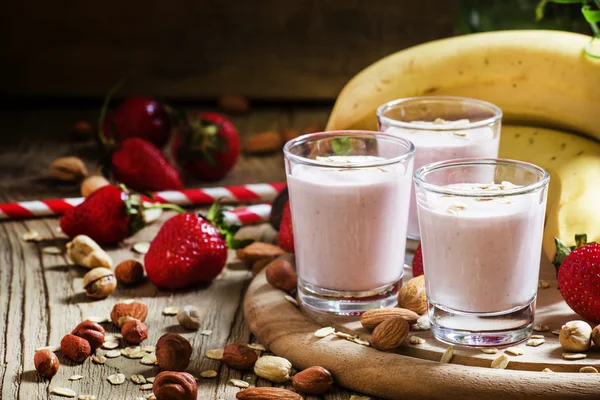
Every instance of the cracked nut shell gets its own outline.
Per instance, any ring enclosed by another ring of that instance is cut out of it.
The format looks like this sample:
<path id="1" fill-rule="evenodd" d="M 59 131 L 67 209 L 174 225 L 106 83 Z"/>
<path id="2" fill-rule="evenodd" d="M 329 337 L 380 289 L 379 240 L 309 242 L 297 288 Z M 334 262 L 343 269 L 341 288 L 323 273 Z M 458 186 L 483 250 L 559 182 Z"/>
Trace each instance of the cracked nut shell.
<path id="1" fill-rule="evenodd" d="M 88 296 L 93 298 L 100 299 L 105 298 L 115 291 L 117 284 L 117 282 L 113 273 L 112 270 L 105 268 L 94 268 L 84 276 L 84 287 Z"/>
<path id="2" fill-rule="evenodd" d="M 105 335 L 105 331 L 103 327 L 97 323 L 87 320 L 74 327 L 76 328 L 72 332 L 73 335 L 80 337 L 88 341 L 90 345 L 92 352 L 101 347 L 104 342 Z"/>
<path id="3" fill-rule="evenodd" d="M 229 344 L 224 350 L 222 361 L 224 363 L 231 368 L 238 370 L 247 370 L 251 369 L 254 365 L 258 358 L 256 352 L 247 346 L 239 344 Z"/>
<path id="4" fill-rule="evenodd" d="M 180 325 L 185 328 L 191 330 L 197 330 L 200 328 L 201 324 L 200 311 L 195 307 L 190 305 L 186 305 L 179 310 L 177 314 L 177 319 Z"/>
<path id="5" fill-rule="evenodd" d="M 128 343 L 133 344 L 139 344 L 148 337 L 148 328 L 146 324 L 136 319 L 132 319 L 124 323 L 121 329 L 121 333 L 123 337 Z"/>
<path id="6" fill-rule="evenodd" d="M 65 356 L 73 361 L 80 363 L 86 360 L 90 356 L 91 352 L 91 347 L 87 340 L 75 335 L 71 334 L 66 334 L 61 341 L 61 351 Z"/>
<path id="7" fill-rule="evenodd" d="M 292 383 L 295 390 L 301 393 L 313 395 L 322 395 L 329 391 L 329 390 L 333 384 L 333 379 L 330 372 L 326 369 L 319 366 L 313 366 L 302 371 L 294 375 Z"/>
<path id="8" fill-rule="evenodd" d="M 141 263 L 136 260 L 131 259 L 123 261 L 116 266 L 115 271 L 115 275 L 118 282 L 124 284 L 129 285 L 133 285 L 139 283 L 142 279 L 144 275 L 144 269 Z"/>
<path id="9" fill-rule="evenodd" d="M 177 372 L 165 371 L 158 374 L 155 379 L 152 387 L 153 393 L 158 400 L 197 400 L 197 386 L 194 377 L 188 373 L 184 372 Z"/>
<path id="10" fill-rule="evenodd" d="M 166 371 L 184 371 L 189 364 L 192 352 L 192 348 L 188 340 L 176 333 L 168 333 L 160 337 L 156 345 L 156 353 L 157 362 L 161 370 Z"/>
<path id="11" fill-rule="evenodd" d="M 59 368 L 59 362 L 58 358 L 52 351 L 48 349 L 44 349 L 36 352 L 34 356 L 34 363 L 36 371 L 41 375 L 47 378 L 52 378 L 57 372 Z"/>

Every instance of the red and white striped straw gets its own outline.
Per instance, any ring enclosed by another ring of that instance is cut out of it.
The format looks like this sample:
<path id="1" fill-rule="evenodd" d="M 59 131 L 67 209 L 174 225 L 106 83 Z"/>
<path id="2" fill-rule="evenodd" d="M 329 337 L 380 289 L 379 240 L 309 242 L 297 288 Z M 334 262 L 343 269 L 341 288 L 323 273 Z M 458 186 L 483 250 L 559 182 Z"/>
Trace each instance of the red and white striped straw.
<path id="1" fill-rule="evenodd" d="M 157 202 L 174 204 L 182 206 L 199 205 L 210 205 L 219 198 L 225 203 L 267 201 L 272 201 L 285 186 L 284 182 L 265 184 L 251 184 L 236 186 L 189 189 L 177 191 L 164 191 L 153 193 Z M 84 198 L 71 198 L 27 201 L 21 202 L 0 204 L 0 220 L 5 219 L 22 218 L 59 215 L 83 202 Z M 251 207 L 242 207 L 238 213 L 230 218 L 240 218 L 240 222 L 251 219 L 250 214 L 245 215 L 243 211 Z M 259 215 L 258 211 L 264 213 L 267 205 L 270 213 L 270 205 L 260 204 L 261 208 L 255 208 L 247 212 Z"/>
<path id="2" fill-rule="evenodd" d="M 226 211 L 224 211 L 225 219 L 228 223 L 233 224 L 248 225 L 268 221 L 271 211 L 271 204 L 257 204 L 244 207 L 241 207 Z"/>

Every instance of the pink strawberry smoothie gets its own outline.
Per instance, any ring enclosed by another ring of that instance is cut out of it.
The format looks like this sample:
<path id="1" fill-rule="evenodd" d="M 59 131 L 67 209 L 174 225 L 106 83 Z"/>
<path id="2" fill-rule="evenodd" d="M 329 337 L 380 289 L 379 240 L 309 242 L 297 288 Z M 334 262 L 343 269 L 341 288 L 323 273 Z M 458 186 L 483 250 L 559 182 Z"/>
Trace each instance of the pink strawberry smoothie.
<path id="1" fill-rule="evenodd" d="M 459 130 L 470 123 L 469 120 L 445 121 L 438 118 L 435 122 L 415 121 L 410 123 L 421 128 L 431 126 L 432 130 L 412 130 L 390 126 L 385 132 L 411 141 L 415 145 L 414 166 L 415 170 L 427 164 L 453 159 L 470 158 L 494 158 L 498 156 L 499 138 L 490 127 Z M 411 194 L 408 228 L 408 236 L 416 239 L 420 237 L 415 194 Z M 441 125 L 445 130 L 433 130 Z M 454 126 L 457 130 L 446 130 Z"/>
<path id="2" fill-rule="evenodd" d="M 412 182 L 412 162 L 406 167 L 402 164 L 363 168 L 345 168 L 353 164 L 383 160 L 383 158 L 372 156 L 332 156 L 317 158 L 340 167 L 318 167 L 299 164 L 293 166 L 291 173 L 287 176 L 293 224 L 297 270 L 300 279 L 319 288 L 344 292 L 369 291 L 394 283 L 402 277 L 404 259 L 409 199 Z"/>
<path id="3" fill-rule="evenodd" d="M 478 185 L 472 184 L 451 184 L 443 187 L 472 191 L 481 197 L 462 197 L 428 193 L 426 198 L 419 194 L 418 207 L 424 268 L 429 302 L 458 311 L 484 313 L 506 311 L 529 303 L 536 297 L 537 289 L 545 208 L 545 200 L 540 201 L 539 194 L 526 194 L 515 196 L 495 197 L 504 190 L 516 187 L 508 181 L 501 184 Z M 533 247 L 532 243 L 540 244 Z"/>

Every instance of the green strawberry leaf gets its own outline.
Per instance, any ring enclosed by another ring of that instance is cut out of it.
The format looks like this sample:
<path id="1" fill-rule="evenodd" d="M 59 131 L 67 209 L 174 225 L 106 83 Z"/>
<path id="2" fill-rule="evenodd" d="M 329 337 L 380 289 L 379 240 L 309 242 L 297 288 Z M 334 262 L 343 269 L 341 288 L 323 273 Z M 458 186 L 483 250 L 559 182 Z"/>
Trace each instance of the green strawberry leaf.
<path id="1" fill-rule="evenodd" d="M 575 248 L 578 248 L 583 246 L 587 244 L 587 234 L 576 234 L 575 237 Z M 574 249 L 573 247 L 572 250 Z"/>
<path id="2" fill-rule="evenodd" d="M 555 237 L 556 254 L 553 263 L 556 269 L 557 275 L 559 270 L 560 266 L 565 258 L 572 252 L 571 248 L 564 243 L 564 242 L 559 239 Z"/>
<path id="3" fill-rule="evenodd" d="M 332 147 L 335 155 L 346 155 L 350 154 L 351 150 L 352 150 L 350 140 L 348 137 L 342 137 L 340 138 L 336 138 L 332 139 Z"/>
<path id="4" fill-rule="evenodd" d="M 254 241 L 252 240 L 242 240 L 235 238 L 235 234 L 242 227 L 238 224 L 231 224 L 226 221 L 224 211 L 232 208 L 230 207 L 225 207 L 220 204 L 221 202 L 219 198 L 210 208 L 205 218 L 208 221 L 218 229 L 223 236 L 229 249 L 237 249 L 245 247 Z"/>

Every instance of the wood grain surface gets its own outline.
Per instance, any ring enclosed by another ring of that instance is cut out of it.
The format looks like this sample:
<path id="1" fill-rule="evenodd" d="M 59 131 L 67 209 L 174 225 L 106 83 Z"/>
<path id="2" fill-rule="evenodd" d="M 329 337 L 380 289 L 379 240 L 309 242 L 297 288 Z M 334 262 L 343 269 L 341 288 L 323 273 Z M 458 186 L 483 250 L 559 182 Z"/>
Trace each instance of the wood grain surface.
<path id="1" fill-rule="evenodd" d="M 113 386 L 106 380 L 106 376 L 119 372 L 129 375 L 140 373 L 147 377 L 156 375 L 159 369 L 122 357 L 108 360 L 102 367 L 88 360 L 82 364 L 74 364 L 58 353 L 61 364 L 58 374 L 51 380 L 41 378 L 34 369 L 33 360 L 35 348 L 50 345 L 59 345 L 61 338 L 89 315 L 107 316 L 116 301 L 134 298 L 149 305 L 149 337 L 143 344 L 153 345 L 164 332 L 181 332 L 191 343 L 194 350 L 188 371 L 197 376 L 205 369 L 214 369 L 219 373 L 215 379 L 200 379 L 198 399 L 233 400 L 239 389 L 228 382 L 230 378 L 245 379 L 253 386 L 272 386 L 270 382 L 258 378 L 252 373 L 242 374 L 204 356 L 206 350 L 225 347 L 228 343 L 251 343 L 256 341 L 246 325 L 242 308 L 242 299 L 251 275 L 230 253 L 228 268 L 213 284 L 195 289 L 174 292 L 159 290 L 146 280 L 137 287 L 120 286 L 108 299 L 92 301 L 83 293 L 82 277 L 88 270 L 69 264 L 64 254 L 52 255 L 43 253 L 44 247 L 57 246 L 63 249 L 67 239 L 57 231 L 58 218 L 42 218 L 0 222 L 0 400 L 61 399 L 48 393 L 52 387 L 68 387 L 80 394 L 94 394 L 98 399 L 125 400 L 147 395 L 128 379 L 124 385 Z M 98 171 L 98 155 L 93 141 L 76 141 L 69 132 L 77 120 L 95 120 L 98 111 L 96 107 L 61 107 L 53 105 L 34 109 L 4 107 L 0 112 L 0 202 L 71 196 L 78 196 L 78 185 L 60 183 L 47 178 L 48 164 L 58 156 L 76 155 L 84 159 L 90 171 Z M 277 127 L 293 126 L 300 129 L 311 123 L 325 124 L 328 108 L 283 108 L 255 109 L 251 114 L 233 119 L 243 135 Z M 262 157 L 242 156 L 235 170 L 222 183 L 238 184 L 250 182 L 279 181 L 285 178 L 281 154 Z M 173 316 L 164 316 L 161 310 L 170 305 L 178 306 L 192 304 L 201 310 L 203 330 L 213 330 L 208 336 L 192 331 L 184 331 Z M 166 212 L 160 220 L 117 247 L 109 248 L 108 252 L 116 262 L 130 258 L 144 258 L 130 250 L 135 242 L 151 240 L 164 220 L 173 214 Z M 267 225 L 247 229 L 243 234 L 272 241 L 274 233 Z M 353 392 L 337 387 L 322 400 L 347 400 Z M 22 241 L 22 235 L 29 229 L 36 229 L 46 240 L 38 243 Z M 103 324 L 109 334 L 119 334 L 111 324 Z M 84 376 L 81 381 L 68 381 L 75 373 Z M 189 186 L 201 186 L 199 182 L 188 181 Z M 307 396 L 306 400 L 315 400 L 321 397 Z"/>
<path id="2" fill-rule="evenodd" d="M 158 0 L 104 1 L 91 6 L 85 2 L 58 3 L 39 1 L 5 3 L 0 14 L 0 47 L 3 53 L 0 65 L 0 97 L 30 97 L 34 96 L 102 98 L 110 87 L 122 77 L 129 79 L 121 94 L 139 92 L 178 98 L 212 98 L 223 93 L 236 94 L 265 99 L 334 99 L 346 81 L 373 62 L 400 49 L 453 34 L 457 0 L 398 1 L 394 0 L 284 0 L 225 1 L 219 0 L 165 2 Z"/>

